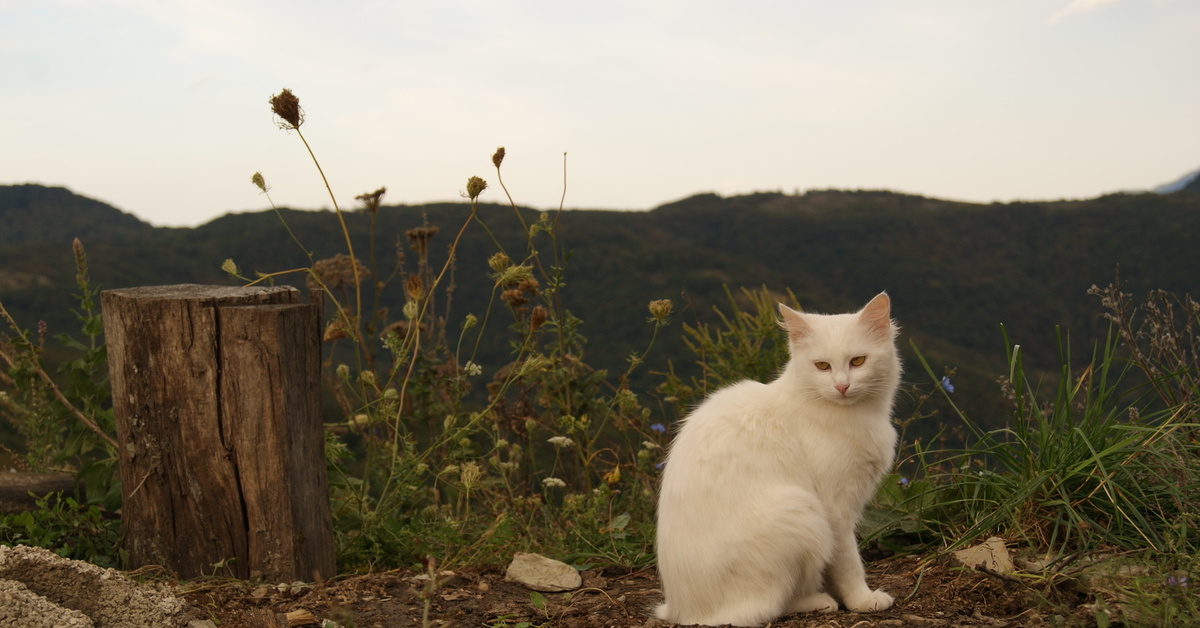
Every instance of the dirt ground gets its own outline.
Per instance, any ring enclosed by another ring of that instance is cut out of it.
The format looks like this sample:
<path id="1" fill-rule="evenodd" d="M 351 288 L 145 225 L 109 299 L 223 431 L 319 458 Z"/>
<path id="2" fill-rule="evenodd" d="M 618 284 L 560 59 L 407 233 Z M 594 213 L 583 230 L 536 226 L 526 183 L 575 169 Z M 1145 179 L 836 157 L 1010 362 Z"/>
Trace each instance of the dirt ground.
<path id="1" fill-rule="evenodd" d="M 506 581 L 500 567 L 474 571 L 444 572 L 432 588 L 427 576 L 401 571 L 339 577 L 315 585 L 287 588 L 241 582 L 195 581 L 180 586 L 196 615 L 224 628 L 243 628 L 290 625 L 353 628 L 384 628 L 418 626 L 508 627 L 547 626 L 574 628 L 609 627 L 666 627 L 671 624 L 650 618 L 650 611 L 662 598 L 655 570 L 599 569 L 583 572 L 583 587 L 569 594 L 546 593 L 544 604 L 524 586 Z M 1086 597 L 1066 591 L 1055 592 L 1056 606 L 1046 607 L 1044 592 L 1035 592 L 1013 579 L 954 566 L 947 559 L 924 562 L 912 557 L 885 560 L 868 565 L 868 582 L 893 594 L 897 601 L 891 610 L 874 614 L 835 613 L 787 616 L 769 625 L 775 627 L 861 628 L 886 627 L 1009 627 L 1054 625 L 1096 626 Z"/>

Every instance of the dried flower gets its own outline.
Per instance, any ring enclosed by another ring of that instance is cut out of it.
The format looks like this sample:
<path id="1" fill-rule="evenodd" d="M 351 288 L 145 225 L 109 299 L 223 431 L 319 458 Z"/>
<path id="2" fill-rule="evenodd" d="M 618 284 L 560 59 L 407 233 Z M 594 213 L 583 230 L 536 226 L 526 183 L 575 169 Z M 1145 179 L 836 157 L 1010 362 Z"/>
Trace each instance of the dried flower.
<path id="1" fill-rule="evenodd" d="M 530 265 L 520 264 L 522 265 L 509 266 L 500 271 L 500 275 L 497 280 L 498 285 L 512 286 L 520 284 L 529 279 L 533 278 L 533 269 Z"/>
<path id="2" fill-rule="evenodd" d="M 529 322 L 531 331 L 539 328 L 548 318 L 548 311 L 543 305 L 536 305 L 530 313 Z"/>
<path id="3" fill-rule="evenodd" d="M 613 469 L 609 472 L 603 476 L 603 480 L 610 485 L 619 483 L 621 479 L 620 467 L 613 467 Z"/>
<path id="4" fill-rule="evenodd" d="M 669 299 L 654 300 L 650 302 L 648 307 L 652 320 L 659 323 L 664 323 L 673 311 L 673 302 Z"/>
<path id="5" fill-rule="evenodd" d="M 495 272 L 500 273 L 507 269 L 511 264 L 511 260 L 504 252 L 497 252 L 488 259 L 488 266 Z"/>
<path id="6" fill-rule="evenodd" d="M 425 290 L 423 282 L 420 275 L 412 274 L 407 277 L 405 284 L 405 292 L 409 299 L 416 300 L 422 299 L 425 295 Z"/>
<path id="7" fill-rule="evenodd" d="M 327 342 L 344 338 L 349 337 L 350 335 L 348 326 L 344 318 L 339 317 L 332 320 L 327 326 L 323 334 L 323 340 Z"/>
<path id="8" fill-rule="evenodd" d="M 467 195 L 470 200 L 475 201 L 478 197 L 487 187 L 487 182 L 481 178 L 476 176 L 473 176 L 468 179 L 466 190 Z"/>
<path id="9" fill-rule="evenodd" d="M 460 474 L 460 479 L 465 488 L 469 491 L 476 485 L 483 475 L 483 471 L 479 465 L 473 461 L 464 464 L 461 469 Z"/>
<path id="10" fill-rule="evenodd" d="M 264 178 L 261 172 L 256 172 L 252 175 L 251 180 L 252 184 L 259 188 L 263 193 L 267 193 L 269 188 L 267 186 Z"/>
<path id="11" fill-rule="evenodd" d="M 221 269 L 228 274 L 235 277 L 239 275 L 239 270 L 235 262 L 231 258 L 227 258 L 221 265 Z"/>
<path id="12" fill-rule="evenodd" d="M 77 272 L 76 280 L 79 285 L 88 284 L 88 266 L 85 252 L 81 240 L 77 237 L 73 239 L 72 246 L 73 255 L 74 255 Z"/>
<path id="13" fill-rule="evenodd" d="M 543 486 L 547 488 L 566 488 L 566 483 L 562 480 L 555 477 L 547 477 L 542 480 Z"/>
<path id="14" fill-rule="evenodd" d="M 536 278 L 531 276 L 524 279 L 517 285 L 517 289 L 535 298 L 539 293 L 540 284 Z"/>
<path id="15" fill-rule="evenodd" d="M 574 445 L 574 441 L 570 438 L 565 436 L 555 436 L 548 439 L 547 442 L 554 445 L 559 448 L 568 448 Z"/>
<path id="16" fill-rule="evenodd" d="M 492 157 L 493 164 L 497 168 L 499 168 L 505 156 L 505 147 L 498 147 Z"/>
<path id="17" fill-rule="evenodd" d="M 278 125 L 285 130 L 297 129 L 304 123 L 304 115 L 299 103 L 298 97 L 293 94 L 290 89 L 284 88 L 279 94 L 272 96 L 269 102 L 273 113 L 284 122 Z"/>
<path id="18" fill-rule="evenodd" d="M 383 196 L 386 192 L 386 187 L 382 187 L 372 192 L 359 195 L 354 198 L 364 204 L 363 209 L 369 213 L 377 213 Z M 261 175 L 255 175 L 261 178 Z"/>
<path id="19" fill-rule="evenodd" d="M 440 231 L 440 227 L 434 226 L 426 226 L 409 229 L 405 231 L 410 247 L 419 255 L 424 255 L 427 251 L 430 240 Z"/>
<path id="20" fill-rule="evenodd" d="M 339 254 L 333 257 L 318 261 L 313 266 L 311 271 L 320 281 L 311 276 L 307 280 L 308 287 L 312 289 L 326 288 L 331 290 L 346 285 L 353 285 L 355 278 L 354 270 L 351 264 L 351 258 L 345 254 Z M 357 268 L 357 274 L 360 280 L 370 275 L 370 270 L 360 261 L 354 258 L 354 263 Z"/>
<path id="21" fill-rule="evenodd" d="M 520 290 L 514 289 L 509 289 L 502 293 L 500 298 L 511 308 L 517 308 L 528 302 L 528 299 L 524 296 Z"/>

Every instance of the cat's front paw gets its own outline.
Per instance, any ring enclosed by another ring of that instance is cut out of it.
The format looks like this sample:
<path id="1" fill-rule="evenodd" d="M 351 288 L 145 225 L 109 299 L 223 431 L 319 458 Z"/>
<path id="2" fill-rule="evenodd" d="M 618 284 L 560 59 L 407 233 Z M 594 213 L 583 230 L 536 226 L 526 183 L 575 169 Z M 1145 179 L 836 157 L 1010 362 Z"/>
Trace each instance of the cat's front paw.
<path id="1" fill-rule="evenodd" d="M 881 590 L 875 590 L 855 600 L 846 600 L 847 610 L 859 613 L 876 612 L 885 610 L 891 607 L 894 601 L 892 596 Z"/>

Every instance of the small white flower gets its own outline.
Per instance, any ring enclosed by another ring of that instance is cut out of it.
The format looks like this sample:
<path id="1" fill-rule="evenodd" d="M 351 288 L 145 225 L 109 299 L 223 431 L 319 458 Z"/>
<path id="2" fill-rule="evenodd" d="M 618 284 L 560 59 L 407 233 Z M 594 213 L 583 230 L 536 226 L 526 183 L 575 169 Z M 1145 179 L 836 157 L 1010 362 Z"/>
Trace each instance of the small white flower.
<path id="1" fill-rule="evenodd" d="M 642 446 L 644 449 L 651 450 L 657 449 L 660 447 L 658 444 L 651 441 L 643 441 Z"/>
<path id="2" fill-rule="evenodd" d="M 566 483 L 562 480 L 555 477 L 547 477 L 542 480 L 542 484 L 547 488 L 566 488 Z"/>
<path id="3" fill-rule="evenodd" d="M 574 442 L 571 438 L 563 436 L 553 436 L 546 441 L 560 448 L 568 448 L 574 445 Z"/>
<path id="4" fill-rule="evenodd" d="M 478 375 L 482 373 L 482 367 L 472 361 L 468 361 L 468 363 L 464 367 L 464 372 L 469 376 L 473 376 Z"/>

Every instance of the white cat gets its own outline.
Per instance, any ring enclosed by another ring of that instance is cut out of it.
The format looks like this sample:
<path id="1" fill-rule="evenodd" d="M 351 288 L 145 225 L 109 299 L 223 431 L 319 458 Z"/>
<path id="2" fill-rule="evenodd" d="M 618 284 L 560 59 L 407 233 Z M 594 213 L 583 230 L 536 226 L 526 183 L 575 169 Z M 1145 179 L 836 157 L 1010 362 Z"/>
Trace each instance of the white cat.
<path id="1" fill-rule="evenodd" d="M 790 360 L 777 379 L 768 384 L 745 380 L 718 391 L 686 417 L 667 457 L 658 504 L 657 555 L 665 601 L 655 612 L 660 619 L 682 624 L 757 626 L 791 612 L 836 611 L 840 605 L 853 612 L 883 611 L 893 604 L 890 594 L 867 587 L 854 530 L 880 479 L 892 466 L 897 435 L 889 419 L 901 372 L 888 296 L 882 292 L 857 313 L 834 315 L 801 313 L 779 304 L 789 339 Z"/>

